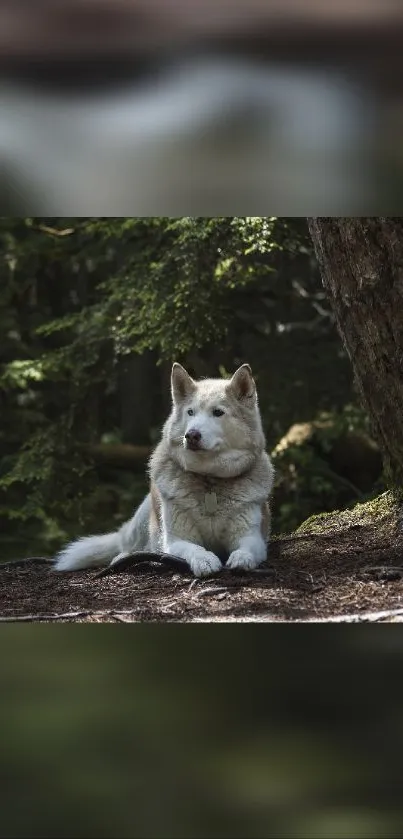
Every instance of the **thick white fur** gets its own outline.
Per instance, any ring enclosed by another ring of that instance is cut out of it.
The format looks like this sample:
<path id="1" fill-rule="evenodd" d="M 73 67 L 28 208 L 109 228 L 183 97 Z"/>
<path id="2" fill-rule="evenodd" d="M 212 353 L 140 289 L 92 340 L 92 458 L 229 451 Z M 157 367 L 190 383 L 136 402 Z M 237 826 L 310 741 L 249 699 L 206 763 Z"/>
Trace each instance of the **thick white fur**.
<path id="1" fill-rule="evenodd" d="M 136 550 L 160 550 L 183 557 L 196 576 L 205 576 L 222 569 L 222 558 L 227 559 L 226 567 L 249 569 L 256 567 L 266 558 L 270 521 L 267 502 L 272 488 L 274 471 L 266 451 L 255 385 L 249 366 L 244 364 L 230 380 L 214 379 L 195 382 L 180 365 L 174 364 L 172 372 L 172 411 L 163 429 L 162 438 L 150 459 L 149 470 L 152 491 L 144 500 L 133 516 L 117 533 L 83 538 L 67 546 L 56 559 L 55 570 L 73 570 L 103 564 Z M 193 429 L 201 435 L 199 451 L 188 449 L 185 434 Z M 206 496 L 214 498 L 214 511 L 210 509 Z M 218 409 L 224 413 L 220 416 L 212 414 Z"/>
<path id="2" fill-rule="evenodd" d="M 151 504 L 150 495 L 147 495 L 131 519 L 124 524 L 118 532 L 96 536 L 83 537 L 71 543 L 56 556 L 55 569 L 59 571 L 70 571 L 107 564 L 122 554 L 137 550 L 144 550 L 149 547 L 148 542 L 149 521 Z"/>

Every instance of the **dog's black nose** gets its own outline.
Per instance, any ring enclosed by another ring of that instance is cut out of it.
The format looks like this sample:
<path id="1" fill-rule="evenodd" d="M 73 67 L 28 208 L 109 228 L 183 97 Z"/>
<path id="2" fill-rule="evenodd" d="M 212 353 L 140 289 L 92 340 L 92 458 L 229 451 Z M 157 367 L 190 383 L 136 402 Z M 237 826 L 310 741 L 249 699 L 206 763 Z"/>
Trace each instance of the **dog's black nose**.
<path id="1" fill-rule="evenodd" d="M 196 429 L 191 429 L 185 433 L 185 439 L 189 442 L 187 443 L 195 444 L 199 443 L 201 440 L 201 433 Z"/>

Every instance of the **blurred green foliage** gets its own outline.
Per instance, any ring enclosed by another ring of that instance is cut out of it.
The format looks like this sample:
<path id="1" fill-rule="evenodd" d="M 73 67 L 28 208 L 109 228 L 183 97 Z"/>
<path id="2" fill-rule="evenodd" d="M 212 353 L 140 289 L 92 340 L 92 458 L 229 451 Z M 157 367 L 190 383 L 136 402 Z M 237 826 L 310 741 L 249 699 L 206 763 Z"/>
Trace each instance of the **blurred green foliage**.
<path id="1" fill-rule="evenodd" d="M 155 442 L 169 407 L 169 365 L 175 359 L 184 362 L 195 375 L 227 375 L 243 360 L 253 364 L 269 448 L 273 448 L 292 423 L 313 421 L 324 411 L 343 418 L 344 405 L 354 404 L 349 363 L 344 354 L 322 288 L 304 219 L 269 217 L 165 218 L 26 218 L 0 218 L 0 514 L 4 523 L 1 553 L 32 553 L 35 544 L 54 550 L 67 536 L 118 525 L 140 500 L 147 486 L 143 467 L 138 474 L 97 467 L 81 446 L 99 441 Z M 299 450 L 293 455 L 306 480 L 274 509 L 276 530 L 289 530 L 318 508 L 327 509 L 337 500 L 341 482 L 319 472 L 311 454 Z M 136 414 L 130 430 L 125 433 L 122 417 Z M 366 419 L 360 414 L 359 422 L 364 428 Z"/>
<path id="2" fill-rule="evenodd" d="M 2 628 L 2 746 L 0 751 L 2 836 L 19 838 L 30 837 L 126 837 L 130 839 L 265 839 L 272 836 L 281 839 L 389 839 L 401 836 L 403 812 L 401 792 L 403 734 L 401 696 L 400 645 L 391 627 L 324 627 L 312 638 L 314 627 L 277 627 L 272 624 L 265 633 L 262 626 L 79 626 L 8 626 Z"/>

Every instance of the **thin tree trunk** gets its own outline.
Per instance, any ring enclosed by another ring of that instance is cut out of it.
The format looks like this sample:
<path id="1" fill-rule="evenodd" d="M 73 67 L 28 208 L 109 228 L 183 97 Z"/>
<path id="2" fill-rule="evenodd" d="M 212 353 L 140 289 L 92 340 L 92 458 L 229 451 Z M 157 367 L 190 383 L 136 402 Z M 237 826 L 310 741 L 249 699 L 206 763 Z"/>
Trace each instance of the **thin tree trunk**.
<path id="1" fill-rule="evenodd" d="M 322 276 L 323 284 L 328 294 L 342 339 L 351 361 L 356 381 L 365 407 L 371 418 L 374 432 L 381 448 L 388 477 L 392 485 L 403 485 L 403 217 L 337 218 L 320 217 L 307 219 Z"/>
<path id="2" fill-rule="evenodd" d="M 122 358 L 120 368 L 120 381 L 119 386 L 121 409 L 122 441 L 129 444 L 150 444 L 150 428 L 154 423 L 158 424 L 161 412 L 158 395 L 158 374 L 156 370 L 156 363 L 154 353 L 146 351 L 141 355 L 134 353 Z"/>

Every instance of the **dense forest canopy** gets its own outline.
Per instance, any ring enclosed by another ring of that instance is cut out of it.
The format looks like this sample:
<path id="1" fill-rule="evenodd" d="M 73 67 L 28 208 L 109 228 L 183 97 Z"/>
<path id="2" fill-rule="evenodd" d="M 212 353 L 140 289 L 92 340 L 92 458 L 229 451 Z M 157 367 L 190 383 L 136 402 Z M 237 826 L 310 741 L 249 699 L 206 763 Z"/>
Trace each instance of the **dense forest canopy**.
<path id="1" fill-rule="evenodd" d="M 219 217 L 45 218 L 0 218 L 0 360 L 1 364 L 0 507 L 5 526 L 5 553 L 32 549 L 32 542 L 56 547 L 69 535 L 92 529 L 104 530 L 107 520 L 113 527 L 127 516 L 144 493 L 146 453 L 155 442 L 170 405 L 169 374 L 172 360 L 182 361 L 195 376 L 228 375 L 240 362 L 249 361 L 256 377 L 269 449 L 277 451 L 277 500 L 273 511 L 276 530 L 292 529 L 312 512 L 355 501 L 372 490 L 377 469 L 361 484 L 350 475 L 340 474 L 323 457 L 341 432 L 367 431 L 367 421 L 353 393 L 351 373 L 320 278 L 304 218 Z M 123 469 L 117 461 L 118 445 L 132 446 L 133 468 Z M 100 447 L 115 446 L 116 459 L 107 465 L 99 456 Z M 300 427 L 300 440 L 294 440 L 277 445 L 297 422 Z M 301 447 L 301 435 L 310 445 Z"/>

